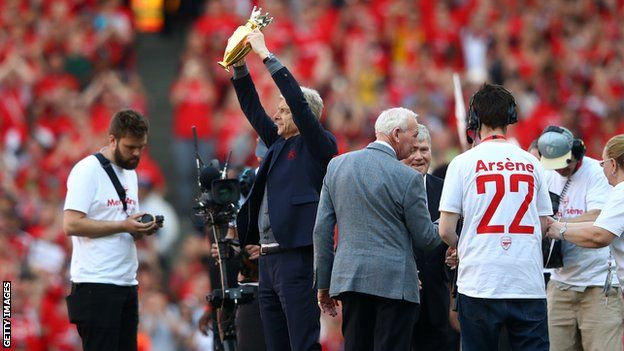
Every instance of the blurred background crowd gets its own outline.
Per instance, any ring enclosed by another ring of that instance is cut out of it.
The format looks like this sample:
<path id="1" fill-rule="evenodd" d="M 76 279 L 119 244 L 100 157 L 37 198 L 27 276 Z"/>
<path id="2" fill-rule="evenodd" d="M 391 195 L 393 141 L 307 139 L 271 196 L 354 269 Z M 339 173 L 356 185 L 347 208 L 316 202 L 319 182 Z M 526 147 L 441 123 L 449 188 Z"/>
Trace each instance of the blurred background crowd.
<path id="1" fill-rule="evenodd" d="M 247 19 L 253 5 L 259 5 L 276 19 L 265 31 L 268 46 L 303 84 L 318 89 L 325 102 L 323 124 L 337 137 L 340 153 L 364 147 L 374 138 L 373 123 L 381 110 L 400 105 L 416 111 L 432 133 L 434 168 L 445 164 L 461 151 L 456 136 L 452 73 L 460 72 L 466 102 L 484 80 L 505 85 L 517 98 L 521 120 L 509 132 L 524 149 L 551 123 L 566 126 L 586 142 L 589 156 L 598 157 L 607 138 L 624 132 L 624 0 L 419 0 L 266 0 L 147 1 L 131 0 L 0 0 L 0 278 L 13 281 L 13 344 L 15 350 L 80 350 L 80 341 L 74 326 L 68 323 L 64 298 L 67 294 L 70 241 L 62 231 L 61 216 L 67 175 L 75 162 L 105 145 L 109 118 L 120 108 L 133 107 L 153 121 L 149 152 L 145 153 L 138 168 L 141 210 L 166 216 L 164 231 L 139 243 L 140 343 L 142 350 L 206 350 L 212 341 L 197 332 L 197 320 L 204 310 L 204 295 L 211 290 L 209 245 L 190 215 L 196 187 L 191 126 L 196 125 L 202 158 L 224 160 L 231 150 L 231 165 L 258 166 L 253 152 L 257 138 L 241 112 L 229 81 L 230 74 L 215 64 L 221 59 L 227 38 Z M 276 106 L 277 92 L 261 62 L 254 57 L 248 63 L 265 106 Z M 136 53 L 147 39 L 163 54 L 175 57 L 169 68 L 175 74 L 143 73 L 141 67 L 159 58 Z M 340 320 L 323 318 L 322 342 L 326 350 L 341 350 Z M 167 87 L 166 94 L 149 94 L 152 81 Z M 150 4 L 161 7 L 155 16 L 149 9 Z"/>

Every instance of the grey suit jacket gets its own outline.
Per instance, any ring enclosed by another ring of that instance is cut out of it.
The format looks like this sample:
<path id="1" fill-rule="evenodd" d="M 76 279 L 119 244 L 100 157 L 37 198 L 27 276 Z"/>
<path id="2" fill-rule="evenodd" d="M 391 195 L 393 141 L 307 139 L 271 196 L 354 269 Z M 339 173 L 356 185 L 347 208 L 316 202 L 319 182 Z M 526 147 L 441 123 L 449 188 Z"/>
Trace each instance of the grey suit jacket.
<path id="1" fill-rule="evenodd" d="M 414 248 L 432 249 L 441 243 L 436 226 L 432 223 L 426 204 L 426 195 L 422 175 L 398 161 L 392 149 L 379 143 L 371 143 L 367 148 L 336 157 L 330 162 L 323 183 L 313 236 L 314 243 L 315 285 L 317 289 L 329 289 L 332 297 L 344 292 L 359 292 L 392 299 L 401 299 L 419 303 L 419 290 Z M 337 246 L 334 253 L 334 228 L 337 223 L 339 233 Z"/>

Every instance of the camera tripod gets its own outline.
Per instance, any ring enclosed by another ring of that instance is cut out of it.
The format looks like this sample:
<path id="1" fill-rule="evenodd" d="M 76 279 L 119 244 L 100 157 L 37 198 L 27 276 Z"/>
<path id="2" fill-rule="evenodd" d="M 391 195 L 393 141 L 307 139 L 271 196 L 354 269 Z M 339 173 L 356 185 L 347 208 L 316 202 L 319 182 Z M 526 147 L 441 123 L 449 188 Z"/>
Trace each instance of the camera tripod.
<path id="1" fill-rule="evenodd" d="M 224 351 L 233 351 L 237 350 L 235 317 L 237 305 L 250 303 L 255 298 L 255 288 L 246 285 L 240 286 L 235 283 L 230 283 L 228 277 L 228 263 L 237 258 L 231 247 L 239 244 L 235 241 L 226 237 L 228 229 L 228 222 L 221 223 L 209 223 L 212 228 L 214 240 L 217 244 L 218 254 L 217 258 L 218 262 L 220 278 L 220 289 L 215 289 L 205 297 L 216 312 L 216 320 L 218 328 L 219 336 Z"/>

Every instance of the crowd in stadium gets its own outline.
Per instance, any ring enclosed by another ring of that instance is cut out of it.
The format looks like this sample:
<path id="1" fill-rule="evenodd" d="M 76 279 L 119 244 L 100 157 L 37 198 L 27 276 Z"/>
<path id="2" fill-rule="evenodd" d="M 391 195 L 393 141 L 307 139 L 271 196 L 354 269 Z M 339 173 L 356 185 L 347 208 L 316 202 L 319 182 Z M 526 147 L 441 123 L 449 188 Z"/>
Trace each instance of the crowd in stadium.
<path id="1" fill-rule="evenodd" d="M 337 138 L 339 153 L 362 148 L 374 138 L 373 123 L 380 111 L 394 105 L 412 109 L 431 131 L 434 166 L 443 166 L 461 151 L 457 136 L 452 79 L 453 72 L 461 72 L 465 96 L 470 96 L 485 80 L 505 85 L 517 98 L 520 122 L 508 131 L 524 149 L 550 124 L 564 125 L 585 141 L 589 156 L 599 158 L 606 140 L 624 130 L 624 2 L 616 0 L 588 1 L 484 0 L 411 1 L 403 0 L 339 1 L 308 1 L 266 0 L 259 4 L 276 19 L 264 31 L 268 45 L 302 84 L 318 90 L 326 104 L 322 122 Z M 131 8 L 120 0 L 0 1 L 0 278 L 13 281 L 13 344 L 16 350 L 80 350 L 80 340 L 74 326 L 69 324 L 64 298 L 67 294 L 71 243 L 62 229 L 61 216 L 68 172 L 79 159 L 100 149 L 105 144 L 109 119 L 118 109 L 131 107 L 150 117 L 147 93 L 137 72 L 136 37 Z M 227 38 L 247 19 L 254 1 L 206 0 L 205 10 L 189 27 L 176 78 L 171 84 L 170 99 L 174 113 L 170 116 L 176 159 L 185 165 L 192 142 L 191 125 L 197 126 L 204 159 L 215 157 L 223 161 L 232 150 L 232 164 L 258 166 L 253 153 L 257 137 L 243 116 L 228 80 L 232 77 L 215 63 L 222 57 Z M 176 227 L 139 244 L 140 321 L 138 342 L 142 350 L 203 350 L 211 341 L 199 333 L 196 321 L 205 309 L 205 294 L 212 289 L 206 267 L 211 248 L 200 232 L 183 233 Z M 137 170 L 143 196 L 168 214 L 167 221 L 175 223 L 176 214 L 164 198 L 168 197 L 184 212 L 195 185 L 179 164 L 176 178 L 166 180 L 153 156 L 145 153 Z M 327 350 L 341 350 L 340 320 L 323 317 L 321 342 Z M 253 75 L 264 106 L 275 106 L 279 95 L 268 74 Z M 261 66 L 259 59 L 248 59 L 249 67 Z"/>

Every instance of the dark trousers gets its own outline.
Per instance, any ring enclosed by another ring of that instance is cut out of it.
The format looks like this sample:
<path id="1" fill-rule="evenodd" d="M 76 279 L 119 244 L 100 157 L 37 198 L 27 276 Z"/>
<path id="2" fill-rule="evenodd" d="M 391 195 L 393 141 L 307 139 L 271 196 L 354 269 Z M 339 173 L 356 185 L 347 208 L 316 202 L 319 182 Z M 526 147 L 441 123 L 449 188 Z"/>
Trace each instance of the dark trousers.
<path id="1" fill-rule="evenodd" d="M 67 302 L 70 321 L 75 324 L 82 341 L 83 351 L 137 351 L 138 311 L 138 299 L 137 286 L 119 286 L 110 284 L 88 283 L 72 284 L 71 294 L 66 298 Z"/>
<path id="2" fill-rule="evenodd" d="M 461 343 L 463 351 L 498 350 L 501 328 L 504 324 L 508 331 L 510 348 L 515 351 L 520 351 L 524 350 L 531 351 L 549 350 L 546 299 L 491 299 L 473 298 L 459 293 L 458 298 L 458 309 L 461 332 Z"/>
<path id="3" fill-rule="evenodd" d="M 438 325 L 433 324 L 428 321 L 423 321 L 422 303 L 421 305 L 420 318 L 417 322 L 414 328 L 412 348 L 410 349 L 413 351 L 449 351 L 458 350 L 460 347 L 455 347 L 451 333 L 451 328 L 448 322 L 448 314 L 442 315 L 447 317 L 446 324 Z"/>
<path id="4" fill-rule="evenodd" d="M 452 351 L 460 349 L 453 344 L 452 332 L 449 320 L 449 316 L 450 294 L 447 288 L 437 286 L 434 290 L 431 285 L 424 285 L 431 289 L 424 288 L 420 293 L 419 317 L 414 327 L 412 347 L 412 351 Z M 423 285 L 425 284 L 423 279 Z"/>
<path id="5" fill-rule="evenodd" d="M 295 351 L 322 350 L 319 343 L 320 327 L 320 311 L 317 305 L 316 291 L 313 287 L 313 255 L 312 246 L 292 249 L 259 257 L 259 304 L 267 350 L 272 351 L 291 350 Z"/>
<path id="6" fill-rule="evenodd" d="M 377 351 L 394 350 L 398 351 L 410 349 L 412 338 L 413 328 L 418 316 L 419 305 L 408 301 L 391 299 L 355 292 L 347 292 L 338 295 L 342 303 L 343 319 L 342 329 L 345 341 L 345 351 L 358 351 L 373 350 Z"/>
<path id="7" fill-rule="evenodd" d="M 237 306 L 236 317 L 236 334 L 238 351 L 264 351 L 266 348 L 260 315 L 259 305 L 257 299 L 255 299 L 246 304 L 241 304 Z"/>

